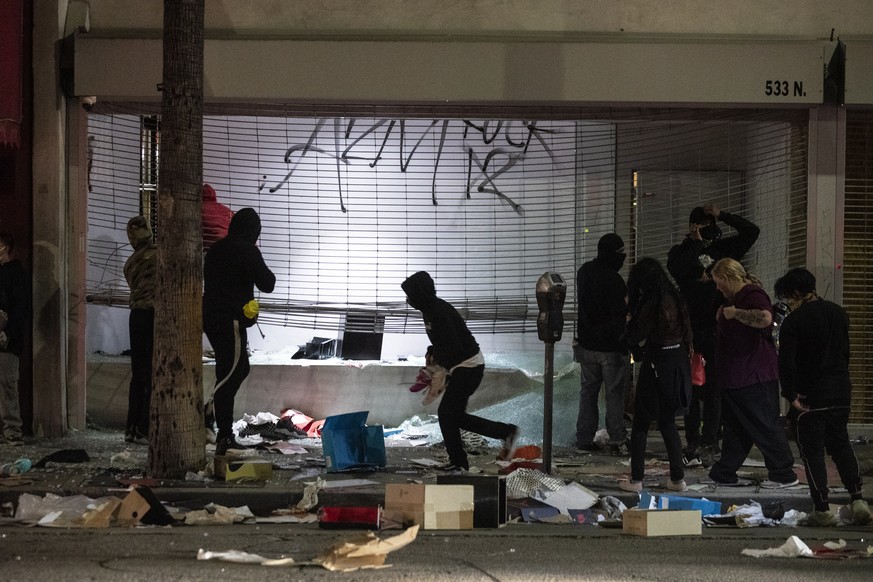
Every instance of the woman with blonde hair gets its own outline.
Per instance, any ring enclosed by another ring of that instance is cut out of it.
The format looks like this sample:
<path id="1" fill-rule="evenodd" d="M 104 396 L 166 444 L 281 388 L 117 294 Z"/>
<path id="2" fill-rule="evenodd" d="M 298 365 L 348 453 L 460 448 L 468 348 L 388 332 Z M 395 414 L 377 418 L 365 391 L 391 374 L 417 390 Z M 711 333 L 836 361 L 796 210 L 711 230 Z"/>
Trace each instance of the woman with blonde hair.
<path id="1" fill-rule="evenodd" d="M 779 381 L 777 353 L 772 335 L 773 311 L 770 299 L 757 278 L 748 274 L 743 266 L 735 259 L 725 258 L 714 264 L 711 275 L 726 301 L 717 311 L 716 357 L 718 361 L 716 378 L 722 401 L 723 444 L 721 458 L 712 466 L 708 478 L 713 484 L 738 485 L 737 470 L 741 467 L 754 444 L 762 453 L 769 478 L 760 485 L 765 488 L 782 488 L 797 484 L 798 480 L 793 469 L 794 459 L 779 417 Z"/>

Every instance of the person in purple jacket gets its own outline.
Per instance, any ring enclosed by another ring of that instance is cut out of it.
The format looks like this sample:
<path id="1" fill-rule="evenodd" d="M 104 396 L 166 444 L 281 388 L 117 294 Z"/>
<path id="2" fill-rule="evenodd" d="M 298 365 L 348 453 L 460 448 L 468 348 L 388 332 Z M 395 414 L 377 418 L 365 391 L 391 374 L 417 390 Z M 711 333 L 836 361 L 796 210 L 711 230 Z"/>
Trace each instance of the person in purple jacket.
<path id="1" fill-rule="evenodd" d="M 748 274 L 742 265 L 734 259 L 724 258 L 713 265 L 712 278 L 727 301 L 717 311 L 716 353 L 718 360 L 716 382 L 721 393 L 723 432 L 722 457 L 710 468 L 709 481 L 715 484 L 738 484 L 737 472 L 755 444 L 763 455 L 769 478 L 760 485 L 765 488 L 783 488 L 799 483 L 793 469 L 794 459 L 780 421 L 779 406 L 779 376 L 777 354 L 772 335 L 773 310 L 771 301 L 758 279 Z"/>

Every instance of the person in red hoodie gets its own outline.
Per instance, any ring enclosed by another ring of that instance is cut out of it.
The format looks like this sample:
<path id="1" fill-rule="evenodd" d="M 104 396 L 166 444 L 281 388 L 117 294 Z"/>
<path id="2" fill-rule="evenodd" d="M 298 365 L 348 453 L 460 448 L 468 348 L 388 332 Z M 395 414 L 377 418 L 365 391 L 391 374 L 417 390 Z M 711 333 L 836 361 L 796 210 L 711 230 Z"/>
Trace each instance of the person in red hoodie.
<path id="1" fill-rule="evenodd" d="M 230 222 L 234 214 L 232 210 L 223 204 L 217 201 L 217 197 L 216 192 L 211 185 L 204 183 L 202 187 L 202 225 L 203 251 L 206 252 L 217 241 L 227 236 Z"/>

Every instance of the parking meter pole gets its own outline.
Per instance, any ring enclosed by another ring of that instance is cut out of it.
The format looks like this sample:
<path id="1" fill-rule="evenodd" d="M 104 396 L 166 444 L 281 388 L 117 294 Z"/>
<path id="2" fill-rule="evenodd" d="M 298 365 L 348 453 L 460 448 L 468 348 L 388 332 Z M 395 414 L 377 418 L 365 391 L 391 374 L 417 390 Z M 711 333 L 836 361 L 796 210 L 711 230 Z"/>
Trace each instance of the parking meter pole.
<path id="1" fill-rule="evenodd" d="M 561 339 L 563 324 L 562 308 L 566 295 L 566 285 L 560 274 L 546 272 L 539 279 L 536 286 L 536 296 L 539 312 L 537 320 L 538 338 L 545 343 L 544 386 L 543 443 L 543 471 L 550 475 L 552 468 L 552 442 L 554 355 L 554 343 Z"/>
<path id="2" fill-rule="evenodd" d="M 552 464 L 552 445 L 553 423 L 553 389 L 554 347 L 554 343 L 545 343 L 545 350 L 544 375 L 544 404 L 543 427 L 543 445 L 542 449 L 543 461 L 543 471 L 548 474 L 551 474 Z"/>

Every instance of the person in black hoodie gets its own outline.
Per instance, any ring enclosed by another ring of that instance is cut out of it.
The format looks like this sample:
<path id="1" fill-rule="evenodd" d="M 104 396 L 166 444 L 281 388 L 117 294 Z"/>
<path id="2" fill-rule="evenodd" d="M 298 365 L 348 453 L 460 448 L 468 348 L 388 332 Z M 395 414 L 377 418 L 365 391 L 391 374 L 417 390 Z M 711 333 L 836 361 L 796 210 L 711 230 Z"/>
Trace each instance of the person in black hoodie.
<path id="1" fill-rule="evenodd" d="M 598 401 L 601 387 L 605 390 L 606 424 L 611 452 L 617 455 L 628 454 L 627 431 L 624 418 L 625 402 L 628 385 L 629 359 L 625 338 L 627 309 L 627 286 L 619 272 L 625 261 L 624 242 L 618 234 L 610 233 L 599 238 L 597 257 L 583 264 L 577 272 L 578 323 L 577 327 L 578 341 L 577 359 L 581 367 L 581 383 L 579 407 L 576 425 L 576 448 L 590 452 L 598 449 L 593 440 L 599 425 Z"/>
<path id="2" fill-rule="evenodd" d="M 30 312 L 30 278 L 21 261 L 11 257 L 14 247 L 14 238 L 10 233 L 0 233 L 0 419 L 2 419 L 2 434 L 9 445 L 20 446 L 24 444 L 22 429 L 23 425 L 19 404 L 19 364 L 20 356 L 24 348 Z"/>
<path id="3" fill-rule="evenodd" d="M 432 344 L 433 361 L 448 371 L 445 390 L 438 408 L 438 420 L 450 462 L 440 468 L 450 471 L 465 471 L 469 469 L 467 455 L 462 445 L 461 429 L 495 439 L 502 439 L 503 445 L 498 455 L 499 460 L 511 460 L 519 434 L 519 429 L 515 425 L 489 420 L 466 413 L 466 409 L 469 399 L 481 383 L 484 373 L 484 359 L 478 344 L 461 316 L 453 306 L 436 295 L 434 280 L 427 272 L 419 271 L 406 279 L 401 285 L 407 297 L 408 304 L 422 313 L 427 335 Z"/>
<path id="4" fill-rule="evenodd" d="M 254 286 L 264 293 L 271 293 L 275 287 L 276 277 L 266 264 L 256 244 L 261 231 L 260 218 L 253 208 L 243 208 L 232 217 L 226 237 L 216 242 L 205 255 L 203 311 L 204 331 L 215 353 L 216 381 L 213 395 L 206 407 L 207 427 L 211 428 L 212 414 L 217 425 L 216 455 L 223 455 L 245 447 L 238 444 L 232 431 L 234 398 L 250 369 L 247 350 L 247 329 L 256 322 L 257 308 L 254 302 Z"/>
<path id="5" fill-rule="evenodd" d="M 713 203 L 691 210 L 689 218 L 689 232 L 681 243 L 673 246 L 668 253 L 667 267 L 688 307 L 694 339 L 694 350 L 702 355 L 708 367 L 706 384 L 693 387 L 691 404 L 685 420 L 686 446 L 684 458 L 685 466 L 711 465 L 719 451 L 721 407 L 719 393 L 715 384 L 717 357 L 715 353 L 716 312 L 724 299 L 710 276 L 711 267 L 721 258 L 731 258 L 740 262 L 760 235 L 760 228 L 738 215 L 722 211 Z M 719 220 L 736 230 L 736 235 L 724 237 L 718 224 Z"/>
<path id="6" fill-rule="evenodd" d="M 808 525 L 832 526 L 837 524 L 835 516 L 830 512 L 828 500 L 828 483 L 825 456 L 825 449 L 833 460 L 842 481 L 852 500 L 851 507 L 855 523 L 864 524 L 871 522 L 870 508 L 862 498 L 862 484 L 858 462 L 849 440 L 847 429 L 851 399 L 849 325 L 848 315 L 842 307 L 817 295 L 815 276 L 805 268 L 794 268 L 775 282 L 775 294 L 787 304 L 791 311 L 782 324 L 778 357 L 781 392 L 791 405 L 788 415 L 804 466 L 815 511 L 808 516 Z"/>

